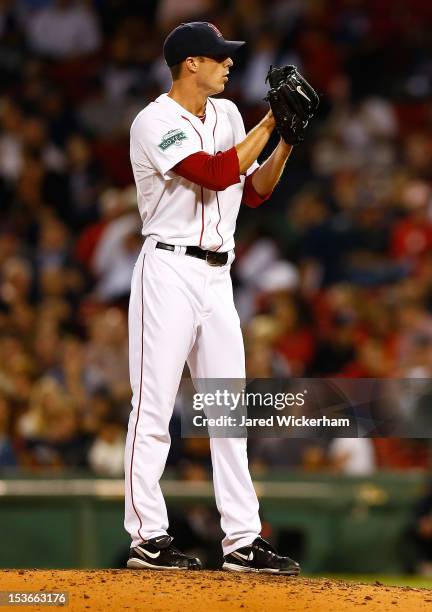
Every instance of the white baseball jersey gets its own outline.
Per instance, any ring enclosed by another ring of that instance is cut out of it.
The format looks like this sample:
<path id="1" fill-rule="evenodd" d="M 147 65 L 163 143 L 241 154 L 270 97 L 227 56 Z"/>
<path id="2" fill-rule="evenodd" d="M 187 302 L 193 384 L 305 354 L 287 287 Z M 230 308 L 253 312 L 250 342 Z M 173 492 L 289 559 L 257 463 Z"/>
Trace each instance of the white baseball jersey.
<path id="1" fill-rule="evenodd" d="M 235 105 L 228 100 L 208 99 L 205 123 L 164 94 L 139 113 L 131 128 L 131 159 L 137 187 L 139 208 L 143 223 L 143 233 L 146 237 L 133 273 L 129 306 L 129 338 L 130 376 L 133 395 L 125 452 L 125 527 L 131 537 L 133 548 L 143 541 L 167 534 L 168 517 L 159 481 L 165 465 L 170 445 L 169 425 L 185 362 L 187 362 L 193 379 L 245 379 L 244 350 L 239 318 L 234 305 L 230 270 L 233 254 L 235 224 L 242 197 L 245 177 L 240 177 L 238 183 L 220 192 L 205 189 L 175 174 L 171 169 L 184 158 L 201 150 L 211 154 L 230 149 L 245 137 L 243 121 Z M 221 525 L 225 535 L 222 543 L 224 555 L 253 542 L 261 530 L 258 502 L 248 468 L 246 438 L 212 438 L 210 442 L 216 502 L 221 515 Z M 202 260 L 186 255 L 188 244 L 222 252 L 230 251 L 225 265 L 213 266 Z M 158 240 L 176 246 L 173 251 L 157 249 Z"/>
<path id="2" fill-rule="evenodd" d="M 203 151 L 211 155 L 228 150 L 245 138 L 245 130 L 242 118 L 235 104 L 229 100 L 208 98 L 205 123 L 189 112 L 166 94 L 162 94 L 138 114 L 131 127 L 130 156 L 137 189 L 139 210 L 143 223 L 143 235 L 152 237 L 159 241 L 180 246 L 194 245 L 205 249 L 223 252 L 233 249 L 235 226 L 242 198 L 245 176 L 241 175 L 238 183 L 218 192 L 204 188 L 181 177 L 171 170 L 178 163 L 192 154 Z M 256 162 L 247 170 L 248 175 L 259 166 Z"/>

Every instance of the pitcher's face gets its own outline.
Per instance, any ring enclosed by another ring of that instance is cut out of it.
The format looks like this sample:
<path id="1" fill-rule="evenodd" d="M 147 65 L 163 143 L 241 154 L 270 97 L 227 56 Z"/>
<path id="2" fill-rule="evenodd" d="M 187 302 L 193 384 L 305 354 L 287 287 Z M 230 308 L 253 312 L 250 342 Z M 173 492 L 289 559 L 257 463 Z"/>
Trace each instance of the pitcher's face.
<path id="1" fill-rule="evenodd" d="M 229 57 L 201 57 L 199 63 L 199 67 L 197 73 L 197 78 L 200 88 L 208 92 L 207 95 L 212 95 L 223 92 L 229 77 L 229 71 L 233 64 L 233 60 Z"/>

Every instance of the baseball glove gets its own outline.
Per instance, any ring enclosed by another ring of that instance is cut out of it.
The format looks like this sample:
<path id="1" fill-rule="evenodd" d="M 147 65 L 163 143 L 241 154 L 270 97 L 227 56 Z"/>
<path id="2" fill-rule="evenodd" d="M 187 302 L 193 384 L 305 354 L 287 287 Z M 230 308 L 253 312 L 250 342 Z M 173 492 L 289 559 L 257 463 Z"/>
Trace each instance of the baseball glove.
<path id="1" fill-rule="evenodd" d="M 277 129 L 280 135 L 287 144 L 295 145 L 303 141 L 308 123 L 315 113 L 319 104 L 319 97 L 315 91 L 293 65 L 288 65 L 280 68 L 270 66 L 266 79 L 269 83 L 270 88 L 265 100 L 269 101 L 275 120 Z"/>

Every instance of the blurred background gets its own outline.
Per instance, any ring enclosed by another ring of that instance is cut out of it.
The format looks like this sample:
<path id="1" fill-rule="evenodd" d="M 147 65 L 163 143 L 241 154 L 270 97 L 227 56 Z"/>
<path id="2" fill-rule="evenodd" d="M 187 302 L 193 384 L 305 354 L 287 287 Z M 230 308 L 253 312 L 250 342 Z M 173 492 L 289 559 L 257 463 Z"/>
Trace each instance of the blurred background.
<path id="1" fill-rule="evenodd" d="M 129 152 L 129 127 L 137 112 L 170 86 L 170 75 L 161 55 L 164 36 L 183 20 L 210 20 L 229 38 L 248 41 L 239 53 L 225 94 L 239 105 L 248 131 L 265 113 L 266 75 L 269 65 L 296 64 L 321 95 L 321 105 L 304 144 L 295 148 L 284 175 L 271 199 L 258 210 L 243 209 L 238 220 L 236 258 L 233 270 L 235 297 L 243 327 L 249 377 L 389 377 L 430 381 L 432 364 L 432 4 L 425 0 L 146 0 L 0 0 L 0 511 L 3 545 L 0 551 L 0 566 L 100 567 L 121 564 L 128 540 L 122 529 L 123 448 L 130 407 L 127 331 L 127 306 L 132 269 L 142 243 Z M 262 501 L 264 534 L 302 561 L 307 571 L 380 572 L 432 574 L 432 489 L 429 485 L 431 457 L 429 440 L 375 439 L 350 440 L 250 440 L 250 463 Z M 172 422 L 173 442 L 165 478 L 173 534 L 198 548 L 210 567 L 219 563 L 219 519 L 213 503 L 208 441 L 179 438 L 178 405 Z M 17 544 L 33 542 L 33 555 L 22 561 Z M 263 156 L 277 143 L 275 135 Z"/>

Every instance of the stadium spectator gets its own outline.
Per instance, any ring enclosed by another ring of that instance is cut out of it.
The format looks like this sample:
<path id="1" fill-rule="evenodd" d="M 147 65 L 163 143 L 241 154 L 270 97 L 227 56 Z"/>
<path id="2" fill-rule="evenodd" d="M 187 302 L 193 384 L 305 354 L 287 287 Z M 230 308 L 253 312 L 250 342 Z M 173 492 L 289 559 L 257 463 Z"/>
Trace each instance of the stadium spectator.
<path id="1" fill-rule="evenodd" d="M 361 438 L 336 438 L 329 444 L 328 453 L 330 469 L 338 473 L 355 476 L 366 476 L 372 474 L 376 468 L 375 456 L 373 443 L 371 439 L 359 437 Z"/>
<path id="2" fill-rule="evenodd" d="M 27 18 L 26 31 L 30 47 L 37 52 L 58 59 L 72 57 L 93 52 L 98 48 L 101 42 L 101 36 L 97 16 L 87 3 L 83 3 L 76 0 L 54 0 Z"/>
<path id="3" fill-rule="evenodd" d="M 2 468 L 14 467 L 17 466 L 18 462 L 16 454 L 10 440 L 11 407 L 6 397 L 0 394 L 0 472 Z"/>
<path id="4" fill-rule="evenodd" d="M 88 462 L 90 467 L 96 474 L 121 477 L 124 472 L 124 454 L 125 434 L 124 427 L 115 420 L 106 420 L 101 424 L 97 435 L 88 452 Z"/>

